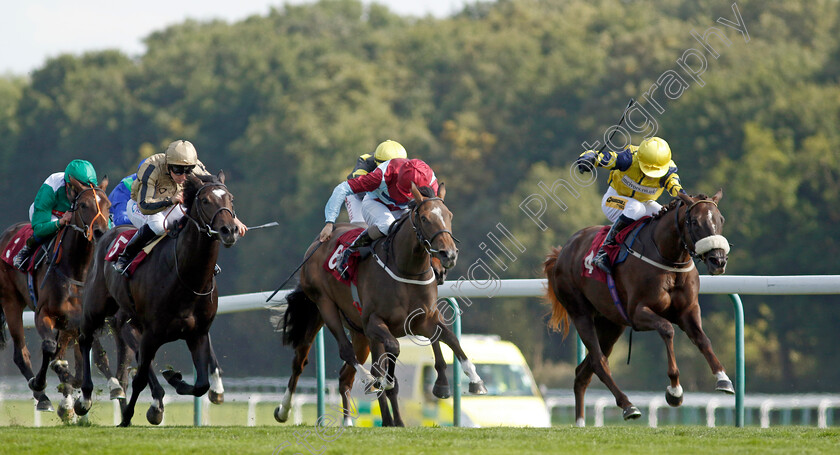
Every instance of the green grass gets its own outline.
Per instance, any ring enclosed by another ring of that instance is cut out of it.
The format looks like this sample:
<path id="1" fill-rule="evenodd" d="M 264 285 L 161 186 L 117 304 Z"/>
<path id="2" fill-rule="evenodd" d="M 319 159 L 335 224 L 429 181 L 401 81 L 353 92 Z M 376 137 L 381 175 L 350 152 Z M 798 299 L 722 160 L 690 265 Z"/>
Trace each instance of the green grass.
<path id="1" fill-rule="evenodd" d="M 0 429 L 0 452 L 7 454 L 146 454 L 273 454 L 278 447 L 288 443 L 284 453 L 310 453 L 300 441 L 303 437 L 312 447 L 311 453 L 338 454 L 520 454 L 541 453 L 564 454 L 655 454 L 662 453 L 685 454 L 703 453 L 726 454 L 817 454 L 840 453 L 840 429 L 824 430 L 800 427 L 779 427 L 768 429 L 746 428 L 673 427 L 653 429 L 642 426 L 594 428 L 555 427 L 548 429 L 522 429 L 500 428 L 474 429 L 450 428 L 326 428 L 332 432 L 328 442 L 319 439 L 313 426 L 288 426 L 276 424 L 270 426 L 249 427 L 165 427 L 161 428 L 143 427 L 128 428 L 63 426 L 50 428 L 9 427 Z"/>

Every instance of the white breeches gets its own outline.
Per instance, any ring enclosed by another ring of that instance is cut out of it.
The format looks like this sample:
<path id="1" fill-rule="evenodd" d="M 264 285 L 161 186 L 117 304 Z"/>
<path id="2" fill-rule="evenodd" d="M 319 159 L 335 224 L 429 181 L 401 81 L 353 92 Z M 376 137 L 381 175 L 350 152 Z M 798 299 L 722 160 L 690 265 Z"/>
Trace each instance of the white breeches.
<path id="1" fill-rule="evenodd" d="M 363 196 L 358 194 L 351 194 L 345 198 L 345 204 L 349 217 L 350 223 L 364 223 L 365 221 L 363 214 L 362 206 L 363 200 Z"/>
<path id="2" fill-rule="evenodd" d="M 602 199 L 602 211 L 611 222 L 615 222 L 621 214 L 631 219 L 637 220 L 645 216 L 651 216 L 659 212 L 663 206 L 653 200 L 642 202 L 629 197 L 619 195 L 614 188 L 609 187 Z"/>
<path id="3" fill-rule="evenodd" d="M 164 233 L 167 226 L 174 226 L 186 214 L 186 207 L 180 204 L 177 204 L 164 210 L 151 215 L 146 215 L 141 212 L 137 204 L 134 200 L 129 200 L 126 207 L 128 217 L 134 226 L 138 229 L 144 225 L 148 225 L 156 235 L 160 235 Z"/>
<path id="4" fill-rule="evenodd" d="M 392 211 L 375 197 L 368 193 L 364 198 L 362 204 L 362 213 L 364 218 L 364 222 L 369 226 L 375 226 L 383 235 L 387 235 L 390 227 L 394 221 L 408 210 L 402 210 Z"/>

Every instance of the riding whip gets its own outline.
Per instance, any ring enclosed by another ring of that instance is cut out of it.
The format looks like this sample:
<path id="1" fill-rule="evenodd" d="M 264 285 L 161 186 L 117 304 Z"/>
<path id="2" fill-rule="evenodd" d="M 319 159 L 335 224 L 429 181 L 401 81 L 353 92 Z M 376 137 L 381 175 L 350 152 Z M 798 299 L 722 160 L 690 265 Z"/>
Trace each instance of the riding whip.
<path id="1" fill-rule="evenodd" d="M 272 222 L 256 226 L 251 227 L 247 227 L 248 231 L 253 230 L 271 227 L 278 226 L 279 226 L 279 223 L 275 221 L 276 222 Z"/>
<path id="2" fill-rule="evenodd" d="M 324 243 L 319 240 L 317 246 L 306 256 L 302 262 L 283 283 L 267 298 L 266 302 L 269 302 L 292 278 L 300 269 L 311 257 L 320 247 Z"/>

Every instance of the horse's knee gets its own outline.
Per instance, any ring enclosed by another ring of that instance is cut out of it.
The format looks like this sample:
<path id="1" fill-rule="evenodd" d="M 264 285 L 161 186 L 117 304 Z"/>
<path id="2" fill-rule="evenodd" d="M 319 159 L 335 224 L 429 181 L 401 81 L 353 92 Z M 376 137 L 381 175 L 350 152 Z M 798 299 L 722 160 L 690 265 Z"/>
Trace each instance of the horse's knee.
<path id="1" fill-rule="evenodd" d="M 52 339 L 46 339 L 42 341 L 42 351 L 50 355 L 55 355 L 57 351 L 58 346 L 56 341 Z"/>
<path id="2" fill-rule="evenodd" d="M 202 396 L 207 393 L 207 392 L 210 388 L 209 382 L 205 384 L 201 384 L 194 387 L 194 396 Z"/>

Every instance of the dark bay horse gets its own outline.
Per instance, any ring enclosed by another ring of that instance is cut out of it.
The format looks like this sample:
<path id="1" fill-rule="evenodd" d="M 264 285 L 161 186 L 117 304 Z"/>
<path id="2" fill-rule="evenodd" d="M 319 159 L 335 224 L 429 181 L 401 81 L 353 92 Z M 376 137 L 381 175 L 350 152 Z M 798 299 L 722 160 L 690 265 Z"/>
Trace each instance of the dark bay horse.
<path id="1" fill-rule="evenodd" d="M 90 410 L 93 387 L 88 356 L 94 331 L 101 327 L 106 316 L 119 312 L 131 319 L 120 331 L 125 341 L 137 348 L 138 368 L 133 380 L 131 397 L 123 410 L 120 426 L 130 426 L 139 393 L 149 384 L 154 401 L 146 414 L 152 425 L 162 422 L 164 391 L 150 366 L 155 354 L 164 343 L 184 339 L 192 355 L 196 373 L 195 385 L 186 383 L 179 373 L 169 370 L 163 375 L 179 394 L 201 396 L 211 389 L 221 393 L 220 369 L 208 333 L 217 311 L 218 295 L 214 273 L 220 243 L 226 247 L 233 246 L 237 240 L 237 229 L 234 222 L 233 197 L 224 184 L 224 172 L 217 176 L 189 176 L 184 189 L 184 199 L 187 210 L 177 234 L 163 238 L 129 279 L 124 278 L 104 258 L 120 231 L 128 227 L 115 228 L 101 239 L 94 254 L 94 261 L 84 294 L 80 341 L 85 362 L 84 367 L 83 397 L 77 400 L 74 408 L 79 415 L 85 415 Z"/>
<path id="2" fill-rule="evenodd" d="M 611 390 L 625 420 L 639 418 L 641 413 L 613 381 L 607 359 L 615 343 L 628 325 L 639 331 L 656 330 L 665 342 L 670 383 L 666 390 L 666 400 L 672 407 L 682 404 L 683 394 L 673 349 L 674 323 L 680 327 L 703 354 L 717 380 L 716 390 L 734 395 L 734 387 L 714 353 L 709 340 L 702 329 L 699 301 L 699 274 L 692 260 L 693 255 L 702 260 L 712 275 L 724 274 L 729 246 L 722 234 L 724 220 L 717 205 L 723 194 L 719 190 L 713 197 L 680 195 L 654 217 L 639 233 L 634 247 L 650 263 L 631 255 L 624 262 L 614 267 L 613 274 L 618 295 L 630 318 L 629 325 L 615 305 L 606 284 L 597 280 L 583 277 L 584 256 L 601 226 L 589 227 L 577 232 L 560 248 L 555 248 L 545 261 L 544 270 L 548 279 L 547 300 L 553 306 L 549 326 L 568 333 L 570 319 L 589 352 L 585 360 L 577 366 L 574 387 L 577 426 L 584 426 L 584 395 L 593 373 Z"/>
<path id="3" fill-rule="evenodd" d="M 73 216 L 69 224 L 58 232 L 47 251 L 44 261 L 36 268 L 30 289 L 27 274 L 0 260 L 0 312 L 6 319 L 14 345 L 14 362 L 28 382 L 38 403 L 35 409 L 52 412 L 53 407 L 45 392 L 47 370 L 50 364 L 60 377 L 66 398 L 58 408 L 63 418 L 72 402 L 68 397 L 74 386 L 79 387 L 81 380 L 81 357 L 76 346 L 76 379 L 71 378 L 63 357 L 65 349 L 76 339 L 81 316 L 81 295 L 96 241 L 109 229 L 108 215 L 110 203 L 106 194 L 108 178 L 103 178 L 99 186 L 86 186 L 71 177 L 67 190 Z M 29 352 L 25 344 L 22 314 L 27 305 L 35 310 L 35 326 L 42 339 L 42 363 L 37 373 L 33 373 Z M 97 346 L 97 364 L 110 382 L 115 396 L 123 391 L 111 375 L 98 340 L 94 340 Z M 4 250 L 18 230 L 30 223 L 24 222 L 8 227 L 0 237 L 0 251 Z M 32 295 L 37 301 L 37 307 L 32 300 Z"/>
<path id="4" fill-rule="evenodd" d="M 483 383 L 451 330 L 445 324 L 437 307 L 437 288 L 435 275 L 430 266 L 431 256 L 437 257 L 444 268 L 452 268 L 457 258 L 457 249 L 451 231 L 452 214 L 444 204 L 445 188 L 441 182 L 437 198 L 431 188 L 412 186 L 413 202 L 408 213 L 399 219 L 386 240 L 375 244 L 372 256 L 358 263 L 357 284 L 361 313 L 354 307 L 351 289 L 334 278 L 323 266 L 335 249 L 338 237 L 356 226 L 342 224 L 337 226 L 328 242 L 312 254 L 319 244 L 316 240 L 309 248 L 306 255 L 313 254 L 301 270 L 299 286 L 287 297 L 288 304 L 284 317 L 284 344 L 291 344 L 295 351 L 292 374 L 282 402 L 275 411 L 275 418 L 282 423 L 287 419 L 298 378 L 303 371 L 314 337 L 325 323 L 338 342 L 340 356 L 345 363 L 341 370 L 339 388 L 342 398 L 345 425 L 351 425 L 349 399 L 349 393 L 357 371 L 371 392 L 381 387 L 391 404 L 393 419 L 381 394 L 379 398 L 384 426 L 403 426 L 397 403 L 398 383 L 393 374 L 399 351 L 398 336 L 419 335 L 431 339 L 436 358 L 435 366 L 438 376 L 434 390 L 437 397 L 446 398 L 449 389 L 445 374 L 445 362 L 440 351 L 439 340 L 450 346 L 470 379 L 470 393 L 486 393 Z M 372 355 L 375 378 L 362 365 L 369 353 Z M 343 330 L 349 328 L 353 338 L 352 344 Z"/>

